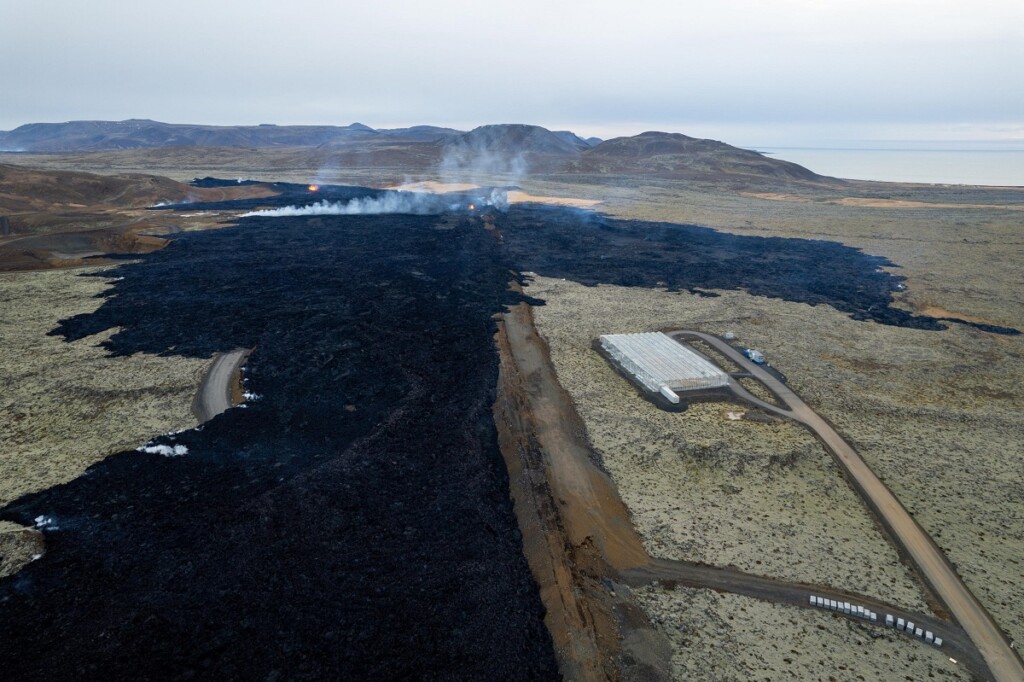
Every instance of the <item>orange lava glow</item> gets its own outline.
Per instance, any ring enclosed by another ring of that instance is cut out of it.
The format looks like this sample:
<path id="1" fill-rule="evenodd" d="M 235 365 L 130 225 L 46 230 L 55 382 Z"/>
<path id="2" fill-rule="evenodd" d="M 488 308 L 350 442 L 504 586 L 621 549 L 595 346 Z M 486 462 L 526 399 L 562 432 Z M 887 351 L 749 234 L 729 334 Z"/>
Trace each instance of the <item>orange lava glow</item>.
<path id="1" fill-rule="evenodd" d="M 319 185 L 314 184 L 310 184 L 307 189 L 311 192 L 315 192 L 319 190 L 320 189 Z"/>
<path id="2" fill-rule="evenodd" d="M 473 204 L 469 204 L 468 209 L 471 211 L 475 210 L 475 205 Z"/>

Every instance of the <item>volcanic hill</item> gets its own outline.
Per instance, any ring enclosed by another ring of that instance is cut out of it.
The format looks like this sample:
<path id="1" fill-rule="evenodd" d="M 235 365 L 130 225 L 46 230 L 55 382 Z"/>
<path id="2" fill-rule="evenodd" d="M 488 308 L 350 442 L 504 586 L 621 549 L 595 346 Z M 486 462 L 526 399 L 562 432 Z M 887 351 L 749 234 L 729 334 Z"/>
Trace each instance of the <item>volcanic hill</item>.
<path id="1" fill-rule="evenodd" d="M 566 169 L 584 173 L 649 173 L 712 178 L 731 175 L 754 175 L 786 180 L 816 181 L 824 178 L 809 170 L 792 162 L 769 158 L 760 153 L 736 147 L 714 140 L 693 138 L 682 134 L 650 131 L 631 137 L 620 137 L 602 142 L 584 152 L 579 160 L 570 164 Z"/>
<path id="2" fill-rule="evenodd" d="M 192 186 L 163 177 L 140 174 L 101 175 L 83 172 L 38 170 L 0 163 L 0 272 L 84 265 L 86 258 L 112 253 L 139 253 L 161 248 L 166 242 L 156 236 L 185 229 L 181 220 L 154 219 L 145 209 L 160 202 L 172 203 L 265 197 L 276 193 L 275 189 L 265 183 L 235 184 L 213 187 Z M 210 226 L 211 217 L 195 223 Z"/>
<path id="3" fill-rule="evenodd" d="M 160 176 L 136 174 L 120 175 L 100 175 L 80 172 L 35 170 L 14 165 L 0 164 L 0 213 L 52 210 L 58 207 L 80 207 L 101 204 L 109 206 L 143 206 L 166 200 L 183 200 L 191 190 L 187 185 Z"/>
<path id="4" fill-rule="evenodd" d="M 540 126 L 520 124 L 497 124 L 478 127 L 469 132 L 447 141 L 446 147 L 467 147 L 486 150 L 493 153 L 515 154 L 520 153 L 533 153 L 567 155 L 575 155 L 591 147 L 586 141 L 567 131 L 553 132 Z"/>

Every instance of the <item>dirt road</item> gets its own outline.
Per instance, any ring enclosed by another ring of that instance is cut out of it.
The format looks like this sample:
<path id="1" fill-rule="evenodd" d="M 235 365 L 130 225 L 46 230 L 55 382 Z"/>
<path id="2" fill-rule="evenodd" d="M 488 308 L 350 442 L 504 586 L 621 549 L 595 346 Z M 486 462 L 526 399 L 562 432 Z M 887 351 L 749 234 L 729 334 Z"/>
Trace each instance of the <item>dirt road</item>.
<path id="1" fill-rule="evenodd" d="M 1000 682 L 1019 682 L 1024 679 L 1024 666 L 991 617 L 962 581 L 942 551 L 888 488 L 871 470 L 855 450 L 835 430 L 830 424 L 807 405 L 790 389 L 770 373 L 749 360 L 724 340 L 709 334 L 683 331 L 669 334 L 678 339 L 697 338 L 711 345 L 768 387 L 789 407 L 789 416 L 812 430 L 841 465 L 865 500 L 912 560 L 928 583 L 975 644 L 988 666 L 994 678 Z"/>
<path id="2" fill-rule="evenodd" d="M 193 413 L 201 424 L 229 409 L 240 402 L 236 394 L 240 392 L 238 374 L 251 349 L 236 349 L 226 353 L 217 354 L 205 375 L 193 402 Z"/>
<path id="3" fill-rule="evenodd" d="M 716 590 L 809 609 L 809 595 L 849 601 L 878 611 L 881 619 L 874 624 L 883 627 L 886 612 L 918 623 L 944 639 L 943 648 L 979 678 L 987 676 L 986 663 L 967 634 L 958 625 L 864 596 L 825 586 L 801 584 L 747 573 L 734 569 L 651 557 L 646 551 L 613 482 L 597 466 L 572 402 L 556 378 L 544 341 L 536 332 L 529 306 L 521 303 L 502 316 L 497 341 L 501 358 L 501 372 L 494 412 L 527 557 L 547 609 L 545 623 L 551 631 L 563 673 L 567 679 L 602 680 L 628 676 L 615 668 L 614 661 L 633 661 L 631 674 L 641 679 L 669 679 L 664 663 L 669 654 L 654 628 L 624 590 L 609 589 L 619 582 L 637 586 L 655 582 Z"/>
<path id="4" fill-rule="evenodd" d="M 622 571 L 622 578 L 633 587 L 655 582 L 734 593 L 762 600 L 821 611 L 863 623 L 868 622 L 858 617 L 809 606 L 808 598 L 812 595 L 842 601 L 872 609 L 878 614 L 878 620 L 871 624 L 884 626 L 886 614 L 891 614 L 894 618 L 903 618 L 943 639 L 942 650 L 954 657 L 976 677 L 981 678 L 988 672 L 985 663 L 973 642 L 959 626 L 931 615 L 915 612 L 868 596 L 836 589 L 831 587 L 790 582 L 780 579 L 747 573 L 731 567 L 722 567 L 684 561 L 653 558 L 647 566 Z"/>

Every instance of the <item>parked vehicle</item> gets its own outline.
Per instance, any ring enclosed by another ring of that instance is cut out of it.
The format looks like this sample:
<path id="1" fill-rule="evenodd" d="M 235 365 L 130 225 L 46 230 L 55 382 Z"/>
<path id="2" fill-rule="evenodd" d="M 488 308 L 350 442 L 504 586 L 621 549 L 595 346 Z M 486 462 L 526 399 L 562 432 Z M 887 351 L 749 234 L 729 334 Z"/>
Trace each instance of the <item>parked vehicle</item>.
<path id="1" fill-rule="evenodd" d="M 763 354 L 759 351 L 752 349 L 746 348 L 748 349 L 743 349 L 743 353 L 746 357 L 752 361 L 757 364 L 765 364 L 765 358 Z"/>

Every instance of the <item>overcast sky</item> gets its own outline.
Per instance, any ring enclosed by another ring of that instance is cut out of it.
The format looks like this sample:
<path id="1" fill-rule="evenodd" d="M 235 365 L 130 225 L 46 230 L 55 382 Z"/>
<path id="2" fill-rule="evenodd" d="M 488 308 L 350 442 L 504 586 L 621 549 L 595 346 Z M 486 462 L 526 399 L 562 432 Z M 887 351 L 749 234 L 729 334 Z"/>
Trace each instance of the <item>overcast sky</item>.
<path id="1" fill-rule="evenodd" d="M 1024 139 L 1024 0 L 799 0 L 559 1 L 484 2 L 379 0 L 334 1 L 278 0 L 145 2 L 121 0 L 0 0 L 0 130 L 35 121 L 144 118 L 183 123 L 240 124 L 363 123 L 380 128 L 423 123 L 468 128 L 485 123 L 524 122 L 606 137 L 658 128 L 749 145 L 815 144 L 862 139 Z"/>

